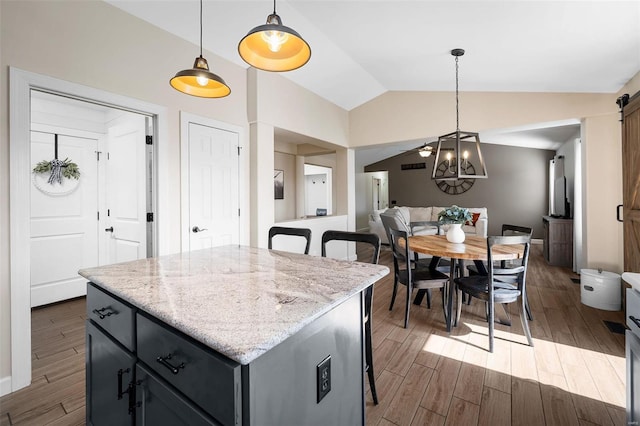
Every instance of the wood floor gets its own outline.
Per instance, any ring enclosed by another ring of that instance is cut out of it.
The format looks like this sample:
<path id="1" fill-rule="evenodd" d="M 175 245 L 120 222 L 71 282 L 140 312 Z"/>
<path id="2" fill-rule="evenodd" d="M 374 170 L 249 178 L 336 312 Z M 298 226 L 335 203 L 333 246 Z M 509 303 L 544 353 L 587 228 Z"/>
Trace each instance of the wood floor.
<path id="1" fill-rule="evenodd" d="M 393 277 L 389 276 L 375 284 L 373 323 L 374 365 L 380 405 L 374 406 L 367 393 L 366 419 L 368 425 L 563 425 L 625 425 L 625 383 L 624 335 L 610 333 L 602 320 L 624 322 L 623 313 L 601 311 L 581 305 L 579 286 L 570 280 L 574 276 L 569 269 L 548 267 L 541 256 L 541 245 L 533 247 L 528 278 L 530 303 L 535 318 L 530 322 L 535 348 L 527 346 L 516 310 L 512 309 L 512 327 L 498 325 L 494 354 L 488 353 L 487 327 L 483 319 L 483 306 L 477 301 L 463 308 L 461 323 L 450 335 L 445 332 L 440 298 L 435 296 L 432 308 L 412 305 L 409 329 L 402 328 L 404 287 L 400 288 L 394 311 L 388 311 Z M 76 300 L 32 310 L 33 382 L 31 386 L 0 399 L 0 425 L 84 425 L 84 334 L 85 300 Z M 390 251 L 383 250 L 380 261 L 392 269 Z"/>

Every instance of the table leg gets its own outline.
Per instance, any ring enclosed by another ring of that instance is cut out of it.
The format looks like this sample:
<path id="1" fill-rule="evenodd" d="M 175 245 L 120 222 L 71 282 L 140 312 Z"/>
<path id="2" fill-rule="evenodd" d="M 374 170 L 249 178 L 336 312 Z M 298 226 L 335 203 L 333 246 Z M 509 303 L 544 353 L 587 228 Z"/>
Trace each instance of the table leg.
<path id="1" fill-rule="evenodd" d="M 450 275 L 448 285 L 449 289 L 445 289 L 445 293 L 448 294 L 447 306 L 445 314 L 445 317 L 447 321 L 447 332 L 451 332 L 453 321 L 453 310 L 452 305 L 455 285 L 454 280 L 455 276 L 456 262 L 452 257 L 450 264 Z"/>

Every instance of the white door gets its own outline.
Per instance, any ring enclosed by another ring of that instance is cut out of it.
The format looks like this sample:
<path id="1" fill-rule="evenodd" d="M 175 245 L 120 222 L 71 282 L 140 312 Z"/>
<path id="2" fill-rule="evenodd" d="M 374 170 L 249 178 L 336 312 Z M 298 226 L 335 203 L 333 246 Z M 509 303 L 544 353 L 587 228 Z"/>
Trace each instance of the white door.
<path id="1" fill-rule="evenodd" d="M 107 215 L 102 232 L 106 235 L 105 263 L 110 264 L 139 259 L 147 257 L 146 186 L 146 165 L 145 117 L 138 114 L 128 113 L 111 122 L 108 131 L 106 165 L 106 203 Z"/>
<path id="2" fill-rule="evenodd" d="M 239 185 L 238 181 L 239 163 L 239 134 L 234 132 L 197 124 L 190 122 L 188 139 L 189 173 L 188 182 L 189 202 L 189 251 L 222 245 L 239 243 Z"/>
<path id="3" fill-rule="evenodd" d="M 377 178 L 373 177 L 375 178 L 372 178 L 372 196 L 373 202 L 372 204 L 373 210 L 378 210 L 381 208 L 380 205 L 380 183 L 381 179 Z"/>
<path id="4" fill-rule="evenodd" d="M 98 265 L 98 230 L 97 205 L 98 189 L 96 152 L 98 144 L 98 139 L 58 135 L 58 159 L 63 160 L 67 158 L 78 165 L 80 176 L 78 180 L 62 178 L 62 185 L 56 181 L 48 183 L 49 173 L 32 174 L 30 220 L 31 234 L 30 245 L 31 307 L 38 306 L 80 296 L 86 294 L 86 281 L 76 273 L 79 269 Z M 55 156 L 55 135 L 52 133 L 31 131 L 31 156 L 32 168 L 41 161 L 52 161 Z"/>

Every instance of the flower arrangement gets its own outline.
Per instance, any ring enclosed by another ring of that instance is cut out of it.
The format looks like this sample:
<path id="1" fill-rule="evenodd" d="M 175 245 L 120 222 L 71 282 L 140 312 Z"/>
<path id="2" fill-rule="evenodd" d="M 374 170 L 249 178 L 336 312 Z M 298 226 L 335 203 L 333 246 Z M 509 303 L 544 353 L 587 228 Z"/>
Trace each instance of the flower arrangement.
<path id="1" fill-rule="evenodd" d="M 472 215 L 467 208 L 458 207 L 457 205 L 451 205 L 453 206 L 443 209 L 438 215 L 438 222 L 446 224 L 463 224 L 467 222 L 472 220 Z"/>
<path id="2" fill-rule="evenodd" d="M 78 165 L 67 158 L 64 160 L 55 159 L 50 161 L 40 161 L 33 169 L 33 173 L 39 174 L 44 173 L 50 173 L 48 183 L 52 184 L 57 181 L 60 185 L 62 182 L 62 177 L 69 179 L 73 179 L 78 180 L 80 176 Z"/>

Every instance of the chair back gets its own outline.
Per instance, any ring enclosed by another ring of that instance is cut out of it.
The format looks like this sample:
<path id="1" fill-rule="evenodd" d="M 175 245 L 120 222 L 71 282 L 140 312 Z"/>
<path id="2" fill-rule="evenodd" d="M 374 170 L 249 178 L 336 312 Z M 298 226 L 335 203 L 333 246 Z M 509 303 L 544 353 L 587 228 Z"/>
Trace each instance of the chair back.
<path id="1" fill-rule="evenodd" d="M 404 222 L 401 214 L 398 209 L 388 209 L 380 215 L 381 220 L 389 241 L 391 240 L 389 230 L 392 229 L 405 231 L 409 235 L 411 235 L 411 230 L 408 224 Z"/>
<path id="2" fill-rule="evenodd" d="M 502 236 L 515 235 L 528 235 L 531 239 L 533 228 L 528 227 L 506 224 L 502 224 Z"/>
<path id="3" fill-rule="evenodd" d="M 496 236 L 491 236 L 487 238 L 488 269 L 489 283 L 494 283 L 494 277 L 499 277 L 505 274 L 518 276 L 517 280 L 519 289 L 522 291 L 525 282 L 531 239 L 530 235 L 522 235 Z M 494 264 L 493 259 L 493 248 L 498 245 L 505 246 L 510 246 L 519 245 L 523 246 L 523 253 L 520 259 L 521 263 L 519 266 L 506 269 L 497 268 Z M 493 285 L 489 285 L 489 293 L 491 294 L 493 290 Z"/>
<path id="4" fill-rule="evenodd" d="M 295 236 L 304 237 L 306 240 L 306 244 L 304 254 L 308 254 L 309 253 L 311 237 L 311 230 L 307 228 L 298 228 L 288 227 L 274 226 L 269 229 L 268 248 L 272 250 L 272 240 L 274 236 L 279 235 Z"/>
<path id="5" fill-rule="evenodd" d="M 533 229 L 529 227 L 514 225 L 506 224 L 502 224 L 502 236 L 519 235 L 527 235 L 531 240 L 532 236 Z M 510 264 L 511 266 L 521 264 L 518 260 L 508 262 L 504 260 L 500 262 L 500 267 L 505 270 Z"/>
<path id="6" fill-rule="evenodd" d="M 409 234 L 405 231 L 391 228 L 389 230 L 389 240 L 393 254 L 394 268 L 396 275 L 401 271 L 407 269 L 408 279 L 411 280 L 411 273 L 409 247 L 408 238 Z M 400 240 L 404 240 L 403 247 L 399 245 Z"/>
<path id="7" fill-rule="evenodd" d="M 322 236 L 322 242 L 321 253 L 322 257 L 326 257 L 326 244 L 331 241 L 341 241 L 366 243 L 371 245 L 373 249 L 372 257 L 369 263 L 376 264 L 378 263 L 381 243 L 380 238 L 378 235 L 371 233 L 354 232 L 333 230 L 326 230 Z"/>

